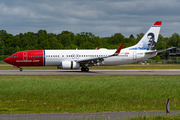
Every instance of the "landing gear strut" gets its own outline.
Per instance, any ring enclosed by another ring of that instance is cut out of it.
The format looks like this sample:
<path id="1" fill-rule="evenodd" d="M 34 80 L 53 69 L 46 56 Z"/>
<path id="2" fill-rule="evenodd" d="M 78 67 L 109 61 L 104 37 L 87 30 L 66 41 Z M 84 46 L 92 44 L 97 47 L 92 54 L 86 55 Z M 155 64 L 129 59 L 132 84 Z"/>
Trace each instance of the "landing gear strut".
<path id="1" fill-rule="evenodd" d="M 82 67 L 81 70 L 83 72 L 89 72 L 89 68 L 87 67 Z"/>
<path id="2" fill-rule="evenodd" d="M 18 70 L 22 72 L 24 70 L 21 68 Z"/>

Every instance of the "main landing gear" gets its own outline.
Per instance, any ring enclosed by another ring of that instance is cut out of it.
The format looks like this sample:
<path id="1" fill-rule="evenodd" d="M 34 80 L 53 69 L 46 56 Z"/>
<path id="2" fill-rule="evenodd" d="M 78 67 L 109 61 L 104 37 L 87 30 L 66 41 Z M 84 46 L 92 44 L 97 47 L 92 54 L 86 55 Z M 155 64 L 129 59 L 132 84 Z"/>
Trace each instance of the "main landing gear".
<path id="1" fill-rule="evenodd" d="M 84 72 L 89 72 L 89 68 L 87 67 L 81 67 L 81 71 Z"/>

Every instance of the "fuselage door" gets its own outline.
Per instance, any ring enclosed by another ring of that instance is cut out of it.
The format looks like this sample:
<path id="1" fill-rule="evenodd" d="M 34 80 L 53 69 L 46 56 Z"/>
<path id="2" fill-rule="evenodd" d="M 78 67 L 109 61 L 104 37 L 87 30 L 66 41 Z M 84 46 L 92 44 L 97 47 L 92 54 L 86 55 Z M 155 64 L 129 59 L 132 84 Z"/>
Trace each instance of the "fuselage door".
<path id="1" fill-rule="evenodd" d="M 136 60 L 137 58 L 137 54 L 134 50 L 133 55 L 133 60 Z"/>
<path id="2" fill-rule="evenodd" d="M 27 52 L 23 52 L 23 60 L 26 61 L 28 60 L 28 57 Z"/>

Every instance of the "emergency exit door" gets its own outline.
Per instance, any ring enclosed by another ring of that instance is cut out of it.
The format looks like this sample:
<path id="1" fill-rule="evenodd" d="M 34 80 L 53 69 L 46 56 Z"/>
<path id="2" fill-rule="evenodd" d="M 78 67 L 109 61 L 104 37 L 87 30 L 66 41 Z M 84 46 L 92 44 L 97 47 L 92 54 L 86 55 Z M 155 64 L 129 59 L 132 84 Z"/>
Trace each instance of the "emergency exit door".
<path id="1" fill-rule="evenodd" d="M 133 52 L 133 60 L 136 60 L 137 58 L 137 53 L 135 52 Z"/>

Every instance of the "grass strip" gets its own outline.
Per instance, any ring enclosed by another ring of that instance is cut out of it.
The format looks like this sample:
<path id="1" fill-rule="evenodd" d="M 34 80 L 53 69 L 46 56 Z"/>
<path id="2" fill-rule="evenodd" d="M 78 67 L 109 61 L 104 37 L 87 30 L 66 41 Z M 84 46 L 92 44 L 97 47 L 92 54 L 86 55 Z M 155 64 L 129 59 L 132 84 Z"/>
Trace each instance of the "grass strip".
<path id="1" fill-rule="evenodd" d="M 114 111 L 131 111 L 154 110 L 165 110 L 165 103 L 168 98 L 170 99 L 170 110 L 180 110 L 180 76 L 59 76 L 0 76 L 0 114 L 23 113 L 41 113 L 74 112 L 91 112 Z"/>

